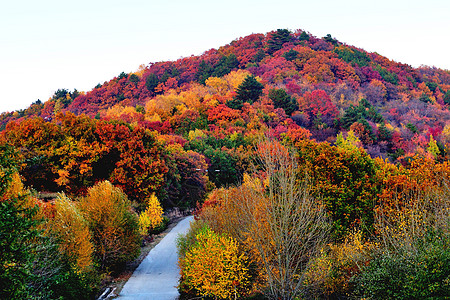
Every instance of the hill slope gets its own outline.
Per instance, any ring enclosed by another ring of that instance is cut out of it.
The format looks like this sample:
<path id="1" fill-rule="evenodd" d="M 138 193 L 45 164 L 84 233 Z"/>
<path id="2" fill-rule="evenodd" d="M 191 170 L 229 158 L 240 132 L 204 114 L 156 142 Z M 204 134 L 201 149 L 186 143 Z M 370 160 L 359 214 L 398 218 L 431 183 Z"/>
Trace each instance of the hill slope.
<path id="1" fill-rule="evenodd" d="M 117 169 L 133 163 L 126 157 L 126 151 L 139 148 L 144 158 L 153 153 L 152 146 L 130 146 L 126 148 L 108 144 L 108 137 L 115 136 L 119 144 L 127 144 L 118 138 L 143 139 L 147 130 L 156 131 L 156 139 L 164 145 L 178 145 L 183 149 L 173 148 L 170 154 L 177 153 L 179 160 L 191 161 L 189 169 L 210 169 L 209 179 L 217 185 L 237 182 L 251 161 L 251 145 L 259 135 L 264 134 L 293 142 L 303 139 L 340 143 L 346 138 L 356 145 L 364 147 L 372 157 L 382 157 L 406 164 L 418 153 L 441 161 L 448 159 L 450 136 L 450 72 L 430 67 L 415 68 L 337 41 L 329 35 L 319 39 L 301 29 L 295 32 L 279 29 L 265 34 L 254 34 L 240 38 L 218 49 L 211 49 L 199 56 L 193 56 L 173 61 L 153 63 L 129 74 L 123 73 L 85 93 L 58 90 L 53 97 L 44 103 L 35 103 L 25 110 L 1 114 L 1 121 L 5 140 L 19 148 L 28 145 L 24 157 L 36 161 L 36 157 L 53 157 L 48 142 L 37 146 L 35 137 L 26 133 L 29 128 L 45 128 L 60 140 L 67 140 L 67 134 L 88 127 L 86 132 L 75 135 L 71 139 L 95 141 L 98 148 L 74 154 L 73 163 L 59 163 L 46 170 L 54 175 L 43 174 L 41 179 L 29 182 L 36 186 L 42 185 L 42 178 L 53 178 L 51 189 L 56 189 L 68 180 L 74 182 L 74 190 L 102 179 L 113 178 L 126 190 L 130 190 L 130 178 L 143 171 L 151 173 L 152 168 L 140 166 L 125 174 Z M 123 123 L 124 127 L 111 128 L 112 119 Z M 88 178 L 80 177 L 80 170 L 86 167 Z M 159 164 L 159 172 L 165 173 L 166 164 Z M 145 180 L 134 181 L 135 186 L 144 186 Z M 162 185 L 158 180 L 149 191 Z M 107 171 L 99 171 L 108 162 Z M 129 191 L 139 196 L 142 191 Z M 83 114 L 89 119 L 74 117 Z M 62 145 L 53 145 L 57 150 Z M 198 154 L 204 158 L 193 158 Z"/>

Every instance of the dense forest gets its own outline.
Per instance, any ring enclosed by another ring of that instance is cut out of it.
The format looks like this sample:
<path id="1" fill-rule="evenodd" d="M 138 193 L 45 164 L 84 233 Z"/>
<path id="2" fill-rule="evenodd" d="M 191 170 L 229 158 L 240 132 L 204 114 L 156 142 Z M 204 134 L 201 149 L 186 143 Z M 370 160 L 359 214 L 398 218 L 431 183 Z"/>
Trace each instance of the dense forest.
<path id="1" fill-rule="evenodd" d="M 141 239 L 164 226 L 163 210 L 172 208 L 195 209 L 196 221 L 187 235 L 179 240 L 181 278 L 179 289 L 183 295 L 226 299 L 264 296 L 270 299 L 323 298 L 437 298 L 450 295 L 450 200 L 449 196 L 450 118 L 450 71 L 431 67 L 413 67 L 338 41 L 330 35 L 320 38 L 302 30 L 279 29 L 265 34 L 252 34 L 197 56 L 143 65 L 134 73 L 123 73 L 85 93 L 61 88 L 46 102 L 38 100 L 26 109 L 0 114 L 0 269 L 0 298 L 65 299 L 94 297 L 106 276 L 117 274 L 138 255 Z"/>

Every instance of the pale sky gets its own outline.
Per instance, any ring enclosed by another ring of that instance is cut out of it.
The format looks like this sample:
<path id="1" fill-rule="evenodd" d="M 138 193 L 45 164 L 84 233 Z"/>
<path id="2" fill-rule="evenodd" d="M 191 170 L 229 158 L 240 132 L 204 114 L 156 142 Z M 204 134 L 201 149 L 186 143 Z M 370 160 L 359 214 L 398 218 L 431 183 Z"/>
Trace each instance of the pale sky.
<path id="1" fill-rule="evenodd" d="M 111 79 L 123 72 L 135 72 L 141 64 L 198 55 L 207 50 L 225 45 L 238 38 L 254 33 L 264 33 L 281 28 L 305 30 L 318 37 L 322 37 L 329 33 L 338 40 L 413 66 L 428 65 L 450 70 L 450 0 L 444 0 L 386 0 L 372 1 L 350 0 L 298 1 L 278 0 L 239 1 L 169 0 L 79 0 L 75 1 L 55 0 L 0 0 L 0 112 L 25 108 L 38 99 L 44 102 L 60 87 L 71 90 L 88 91 L 98 84 Z"/>

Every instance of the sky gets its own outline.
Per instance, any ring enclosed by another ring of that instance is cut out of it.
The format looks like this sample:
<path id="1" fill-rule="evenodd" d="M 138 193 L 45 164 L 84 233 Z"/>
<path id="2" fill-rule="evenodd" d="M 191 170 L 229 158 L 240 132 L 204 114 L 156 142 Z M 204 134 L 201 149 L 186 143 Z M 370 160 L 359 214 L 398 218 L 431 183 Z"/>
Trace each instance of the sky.
<path id="1" fill-rule="evenodd" d="M 194 0 L 185 1 L 179 0 L 82 0 L 72 1 L 50 0 L 15 0 L 0 4 L 0 112 L 24 109 L 38 99 L 44 102 L 50 98 L 57 89 L 88 91 L 98 84 L 109 80 L 123 72 L 135 72 L 141 64 L 176 59 L 200 54 L 212 48 L 218 48 L 238 38 L 254 33 L 264 33 L 281 28 L 293 30 L 302 29 L 318 37 L 330 34 L 341 42 L 384 55 L 390 59 L 416 67 L 426 65 L 450 70 L 450 1 L 446 0 L 380 0 L 376 1 L 344 0 L 287 1 L 245 0 L 214 1 Z"/>

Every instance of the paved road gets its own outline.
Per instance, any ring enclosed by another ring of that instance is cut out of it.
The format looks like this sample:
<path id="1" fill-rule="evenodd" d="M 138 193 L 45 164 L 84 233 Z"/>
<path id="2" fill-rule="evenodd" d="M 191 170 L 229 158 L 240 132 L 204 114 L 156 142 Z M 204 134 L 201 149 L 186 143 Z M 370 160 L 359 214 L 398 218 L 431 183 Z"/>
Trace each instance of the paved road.
<path id="1" fill-rule="evenodd" d="M 179 234 L 183 234 L 188 231 L 190 222 L 194 218 L 190 216 L 181 221 L 152 249 L 148 255 L 142 262 L 125 285 L 117 299 L 125 300 L 130 299 L 172 300 L 177 299 L 179 294 L 176 288 L 179 278 L 179 269 L 177 264 L 178 256 L 177 258 L 176 239 Z"/>

